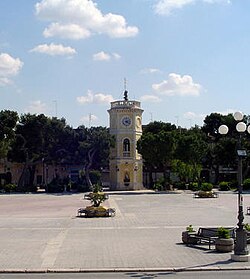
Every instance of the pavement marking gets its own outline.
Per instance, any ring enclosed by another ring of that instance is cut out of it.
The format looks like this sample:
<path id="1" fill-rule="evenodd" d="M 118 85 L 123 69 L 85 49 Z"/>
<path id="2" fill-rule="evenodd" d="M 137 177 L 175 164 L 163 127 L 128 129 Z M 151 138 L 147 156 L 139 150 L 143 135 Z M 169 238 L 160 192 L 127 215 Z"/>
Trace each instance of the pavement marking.
<path id="1" fill-rule="evenodd" d="M 124 217 L 135 218 L 136 218 L 136 214 L 134 213 L 124 213 Z"/>
<path id="2" fill-rule="evenodd" d="M 79 227 L 71 228 L 71 230 L 132 230 L 130 229 L 135 230 L 152 229 L 178 229 L 182 228 L 183 230 L 183 226 L 131 226 L 127 227 L 121 226 L 106 226 L 104 227 Z"/>
<path id="3" fill-rule="evenodd" d="M 56 237 L 51 239 L 47 244 L 43 253 L 41 257 L 43 260 L 42 265 L 41 263 L 41 268 L 52 268 L 54 265 L 60 250 L 60 249 L 62 246 L 68 232 L 68 229 L 61 231 Z"/>
<path id="4" fill-rule="evenodd" d="M 74 230 L 100 230 L 98 229 L 105 230 L 112 230 L 116 229 L 120 230 L 137 229 L 181 229 L 185 230 L 185 226 L 184 225 L 180 225 L 176 226 L 171 225 L 169 226 L 164 225 L 160 226 L 115 226 L 95 227 L 90 227 L 92 226 L 86 227 L 73 227 L 69 229 Z M 10 227 L 12 228 L 7 227 L 5 228 L 0 228 L 1 231 L 8 230 L 28 230 L 32 229 L 33 230 L 50 230 L 55 231 L 65 229 L 63 230 L 68 232 L 69 228 L 64 228 L 44 227 L 36 227 L 38 228 L 30 227 Z M 218 227 L 222 226 L 219 224 L 215 224 L 217 225 L 212 225 L 206 227 Z M 231 224 L 229 225 L 225 225 L 225 227 L 233 227 L 235 226 Z M 198 227 L 202 227 L 202 225 L 200 226 L 196 226 Z M 61 231 L 58 235 L 61 233 L 62 233 Z"/>

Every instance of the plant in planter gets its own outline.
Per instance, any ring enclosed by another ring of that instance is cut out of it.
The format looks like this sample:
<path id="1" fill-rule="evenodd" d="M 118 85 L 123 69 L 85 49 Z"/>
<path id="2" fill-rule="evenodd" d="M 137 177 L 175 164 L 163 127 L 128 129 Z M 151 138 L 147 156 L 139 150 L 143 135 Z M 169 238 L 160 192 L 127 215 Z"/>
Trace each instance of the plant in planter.
<path id="1" fill-rule="evenodd" d="M 101 186 L 97 184 L 93 186 L 93 192 L 90 193 L 84 196 L 84 198 L 90 200 L 91 204 L 91 206 L 87 206 L 84 211 L 85 211 L 85 215 L 88 217 L 104 217 L 111 216 L 110 214 L 115 212 L 115 209 L 109 209 L 105 207 L 101 206 L 101 205 L 104 201 L 108 199 L 108 195 L 103 192 L 102 191 Z"/>
<path id="2" fill-rule="evenodd" d="M 189 232 L 195 232 L 195 231 L 192 225 L 190 225 L 186 227 L 186 231 Z"/>
<path id="3" fill-rule="evenodd" d="M 233 238 L 230 237 L 230 233 L 229 229 L 223 228 L 225 227 L 220 227 L 217 232 L 217 234 L 218 238 L 215 241 L 215 247 L 218 252 L 230 252 L 233 250 L 234 246 L 234 242 Z"/>
<path id="4" fill-rule="evenodd" d="M 13 192 L 15 192 L 17 189 L 17 185 L 13 184 L 7 184 L 3 186 L 3 190 L 8 193 Z"/>
<path id="5" fill-rule="evenodd" d="M 107 195 L 103 192 L 93 192 L 89 194 L 89 198 L 94 208 L 95 207 L 99 207 L 101 204 L 102 203 L 107 199 Z"/>
<path id="6" fill-rule="evenodd" d="M 250 178 L 248 178 L 244 180 L 243 183 L 243 189 L 245 190 L 249 190 L 250 188 Z"/>
<path id="7" fill-rule="evenodd" d="M 219 184 L 219 190 L 222 191 L 229 191 L 230 189 L 230 183 L 226 181 L 221 181 Z"/>
<path id="8" fill-rule="evenodd" d="M 247 224 L 244 224 L 244 227 L 247 233 L 247 244 L 250 244 L 250 224 L 249 223 L 245 223 Z"/>
<path id="9" fill-rule="evenodd" d="M 194 226 L 190 225 L 186 227 L 186 231 L 183 231 L 182 234 L 182 242 L 186 244 L 196 244 L 198 240 L 194 238 L 192 238 L 188 237 L 192 234 L 195 234 L 196 232 L 193 227 Z"/>
<path id="10" fill-rule="evenodd" d="M 197 194 L 198 197 L 201 198 L 213 198 L 217 196 L 212 190 L 213 188 L 213 184 L 209 183 L 205 183 L 207 182 L 203 183 L 202 183 L 201 187 Z"/>

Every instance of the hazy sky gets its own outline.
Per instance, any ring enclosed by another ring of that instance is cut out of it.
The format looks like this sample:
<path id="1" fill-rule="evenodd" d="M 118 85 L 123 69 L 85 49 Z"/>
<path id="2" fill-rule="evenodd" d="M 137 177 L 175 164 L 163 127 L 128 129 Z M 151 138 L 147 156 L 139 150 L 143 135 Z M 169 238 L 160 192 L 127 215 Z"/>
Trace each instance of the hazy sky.
<path id="1" fill-rule="evenodd" d="M 143 111 L 143 125 L 153 120 L 168 122 L 186 127 L 203 124 L 203 117 L 213 112 L 226 113 L 242 110 L 245 114 L 250 114 L 250 1 L 227 0 L 14 0 L 0 0 L 0 110 L 6 109 L 15 110 L 19 113 L 43 113 L 50 116 L 64 117 L 71 126 L 76 127 L 83 124 L 87 126 L 109 126 L 107 110 L 111 101 L 123 98 L 125 77 L 130 100 L 140 100 Z"/>

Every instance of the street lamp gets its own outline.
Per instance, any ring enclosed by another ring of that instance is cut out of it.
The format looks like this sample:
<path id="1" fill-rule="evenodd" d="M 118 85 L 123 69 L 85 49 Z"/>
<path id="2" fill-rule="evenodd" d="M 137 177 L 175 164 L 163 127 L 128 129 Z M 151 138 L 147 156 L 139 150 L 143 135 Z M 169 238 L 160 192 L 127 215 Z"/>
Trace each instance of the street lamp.
<path id="1" fill-rule="evenodd" d="M 238 227 L 236 230 L 236 240 L 234 249 L 234 253 L 232 256 L 232 261 L 248 261 L 249 259 L 248 255 L 249 253 L 247 246 L 247 234 L 244 228 L 244 222 L 243 224 L 244 216 L 243 208 L 242 183 L 242 159 L 247 156 L 246 150 L 242 149 L 242 144 L 241 142 L 243 133 L 246 132 L 250 133 L 250 127 L 243 122 L 242 123 L 243 118 L 243 114 L 240 112 L 234 112 L 234 118 L 237 122 L 236 129 L 239 134 L 238 141 L 237 153 L 238 157 L 238 224 L 237 222 Z M 221 125 L 219 128 L 219 133 L 223 135 L 227 134 L 229 129 L 226 125 Z"/>

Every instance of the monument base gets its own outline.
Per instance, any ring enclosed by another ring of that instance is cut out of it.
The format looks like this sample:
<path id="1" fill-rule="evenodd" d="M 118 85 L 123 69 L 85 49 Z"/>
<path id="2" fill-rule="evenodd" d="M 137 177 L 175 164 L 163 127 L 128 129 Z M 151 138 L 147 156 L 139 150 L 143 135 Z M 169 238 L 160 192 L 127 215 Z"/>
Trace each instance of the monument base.
<path id="1" fill-rule="evenodd" d="M 231 259 L 232 261 L 241 262 L 248 262 L 250 258 L 250 256 L 248 255 L 239 255 L 231 254 Z"/>

